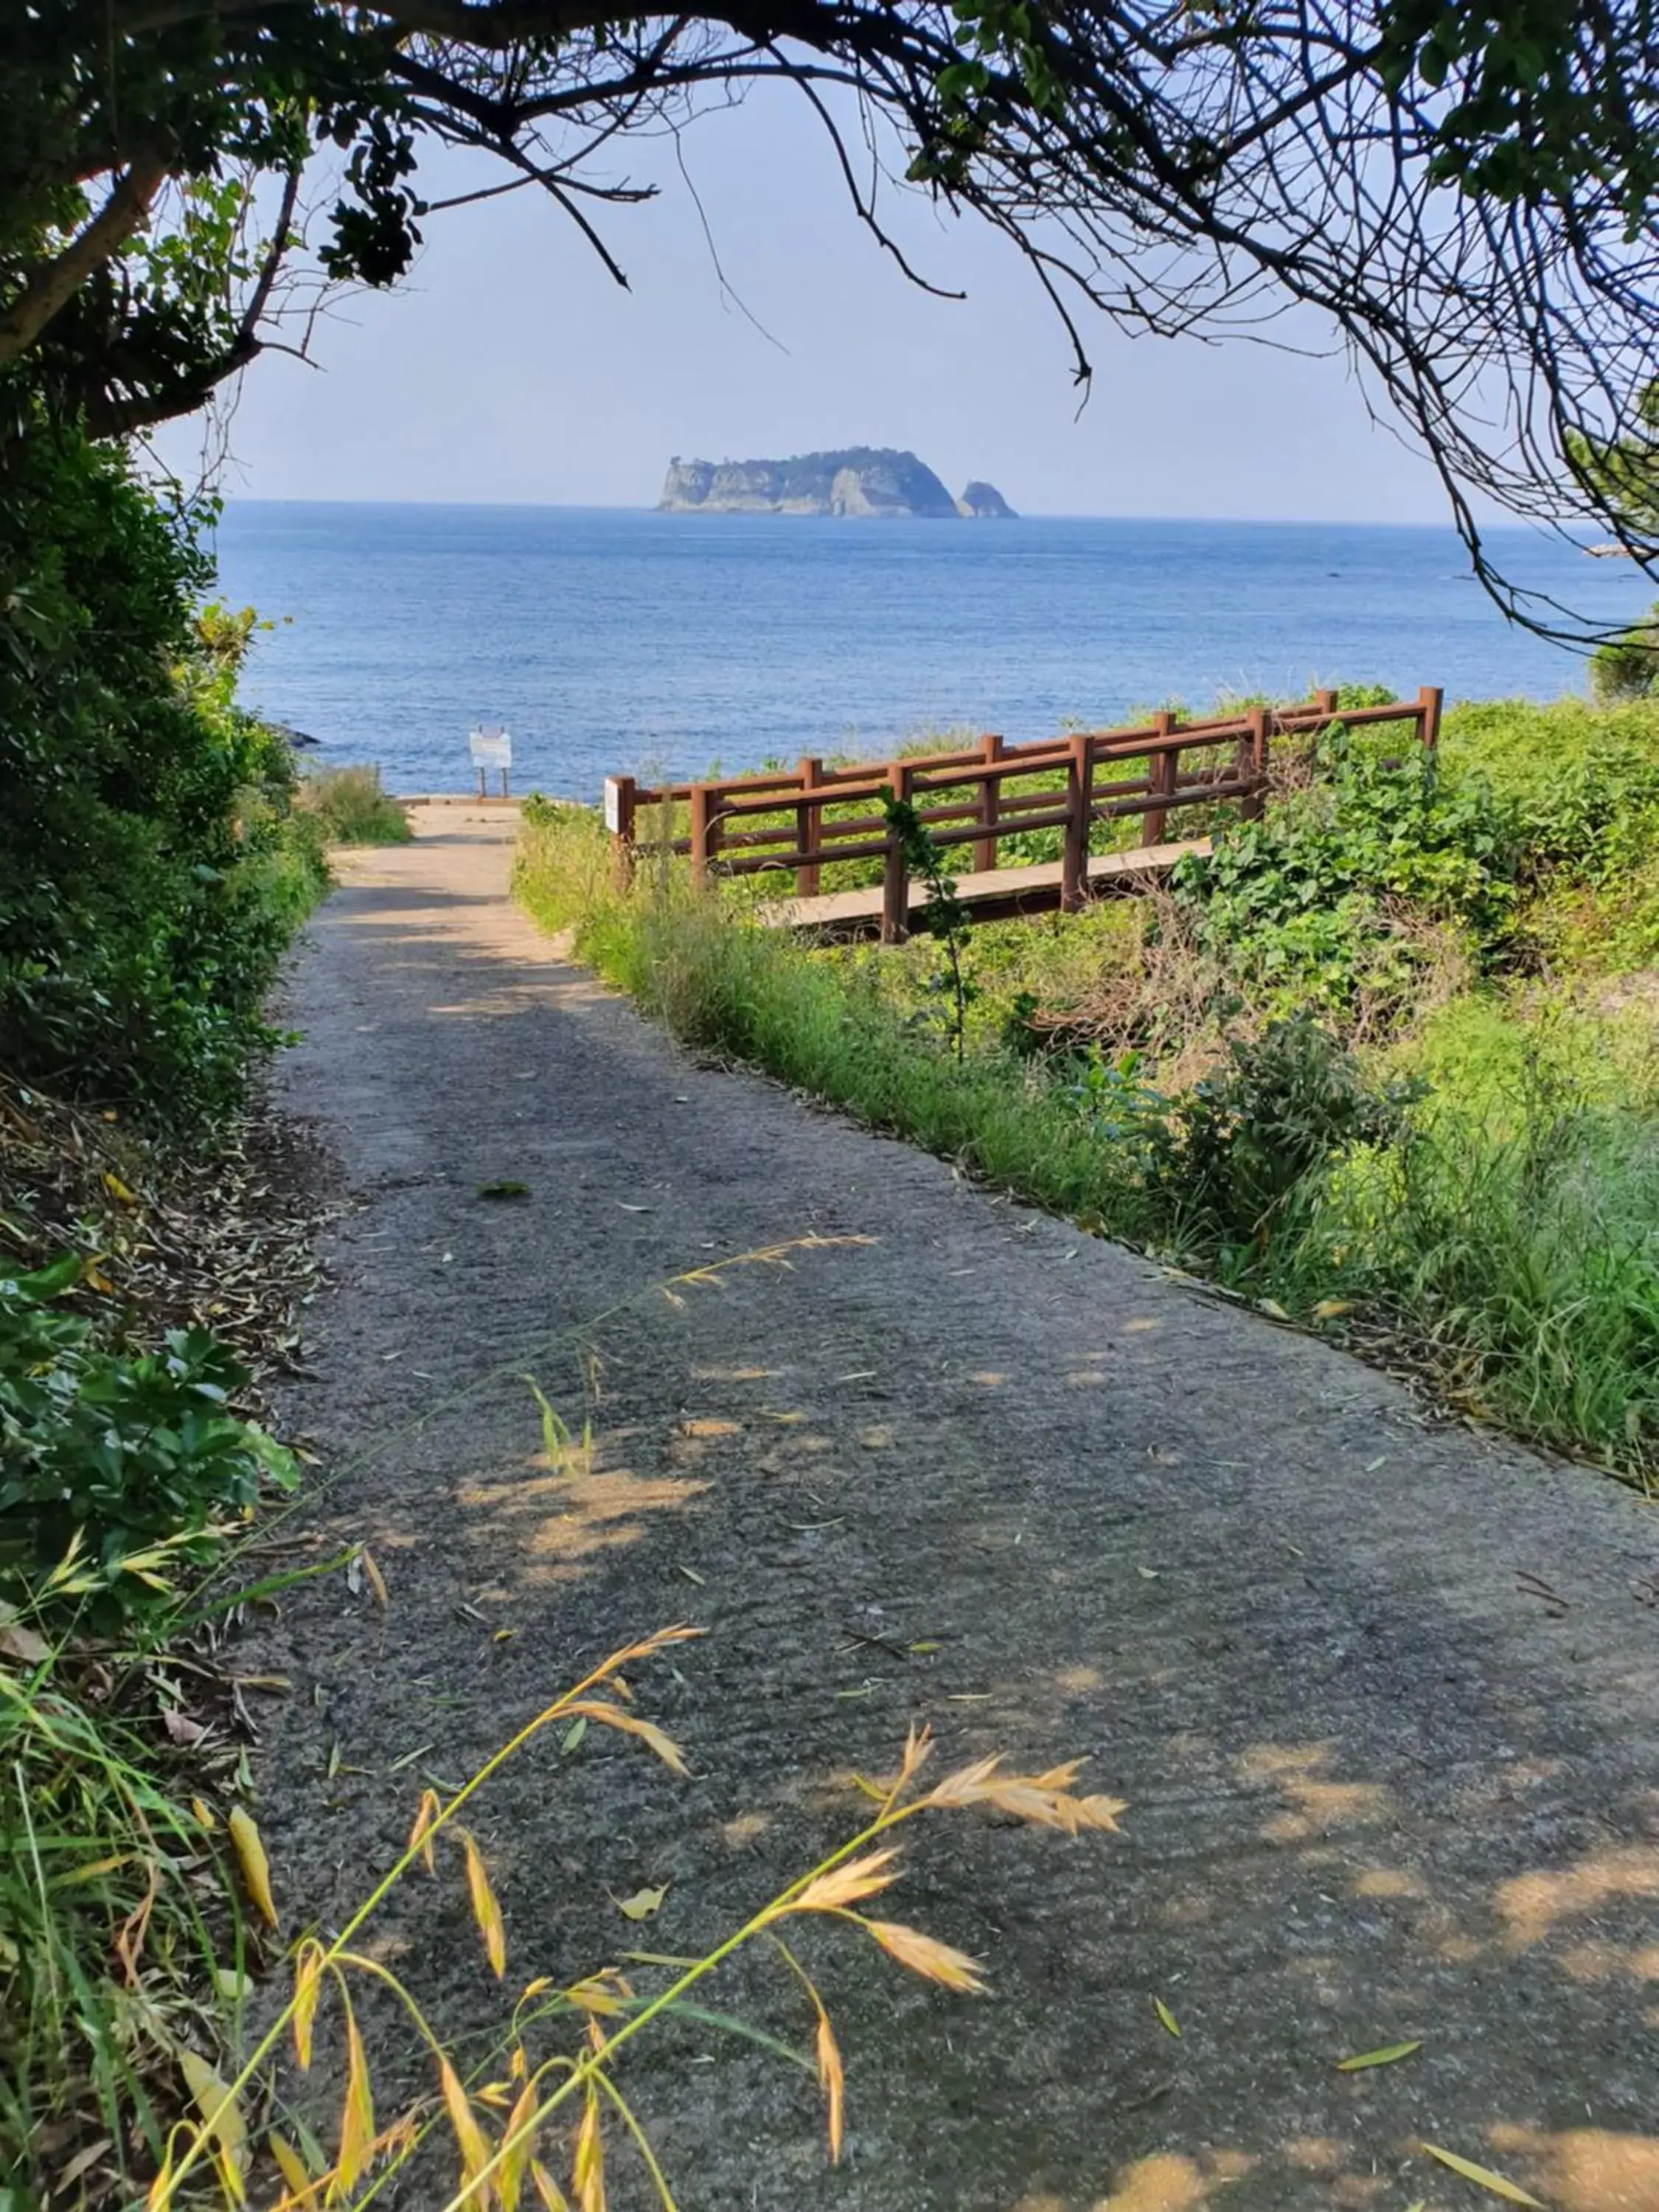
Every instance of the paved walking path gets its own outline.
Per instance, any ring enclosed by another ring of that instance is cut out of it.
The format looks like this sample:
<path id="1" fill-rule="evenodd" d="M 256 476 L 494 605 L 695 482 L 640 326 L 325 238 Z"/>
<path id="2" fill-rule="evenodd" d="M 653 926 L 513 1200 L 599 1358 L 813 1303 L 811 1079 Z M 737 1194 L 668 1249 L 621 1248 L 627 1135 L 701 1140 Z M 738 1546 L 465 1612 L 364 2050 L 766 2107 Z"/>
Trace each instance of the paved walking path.
<path id="1" fill-rule="evenodd" d="M 1423 2139 L 1503 2170 L 1559 2212 L 1659 2208 L 1659 1524 L 1613 1482 L 1419 1418 L 1401 1389 L 1333 1351 L 1200 1297 L 1138 1258 L 970 1187 L 943 1164 L 819 1114 L 759 1078 L 701 1067 L 555 952 L 506 902 L 508 824 L 457 808 L 424 814 L 413 846 L 351 859 L 296 976 L 286 1102 L 321 1127 L 359 1200 L 334 1238 L 339 1291 L 315 1316 L 313 1374 L 289 1406 L 336 1466 L 373 1454 L 310 1510 L 316 1534 L 367 1537 L 390 1584 L 386 1617 L 335 1578 L 297 1594 L 268 1641 L 296 1692 L 272 1702 L 263 1818 L 291 1910 L 336 1913 L 404 1837 L 422 1770 L 455 1778 L 598 1654 L 675 1618 L 710 1634 L 638 1680 L 641 1706 L 686 1745 L 689 1784 L 612 1740 L 538 1748 L 494 1791 L 477 1823 L 503 1889 L 514 1973 L 575 1974 L 627 1952 L 705 1946 L 857 1820 L 846 1771 L 887 1769 L 910 1721 L 931 1722 L 951 1761 L 998 1747 L 1036 1767 L 1086 1753 L 1092 1786 L 1129 1800 L 1121 1836 L 1068 1838 L 957 1815 L 921 1837 L 891 1910 L 983 1958 L 994 1994 L 976 2002 L 925 1988 L 842 1930 L 807 1945 L 848 2055 L 848 2158 L 829 2171 L 811 2079 L 709 2029 L 678 2027 L 625 2071 L 689 2212 L 1141 2212 L 1475 2205 L 1492 2200 L 1421 2154 Z M 447 2021 L 489 2019 L 487 1980 L 453 1881 L 392 1911 L 392 1948 Z M 807 2041 L 798 1990 L 757 1957 L 723 1999 L 776 2033 Z M 550 1472 L 524 1373 L 595 1436 L 592 1462 Z M 685 1270 L 807 1237 L 833 1241 L 665 1297 L 648 1286 Z M 1343 2075 L 1339 2057 L 1419 2038 L 1415 2057 Z M 661 1911 L 634 1926 L 612 1901 L 665 1885 Z M 618 2164 L 615 2204 L 649 2201 Z"/>

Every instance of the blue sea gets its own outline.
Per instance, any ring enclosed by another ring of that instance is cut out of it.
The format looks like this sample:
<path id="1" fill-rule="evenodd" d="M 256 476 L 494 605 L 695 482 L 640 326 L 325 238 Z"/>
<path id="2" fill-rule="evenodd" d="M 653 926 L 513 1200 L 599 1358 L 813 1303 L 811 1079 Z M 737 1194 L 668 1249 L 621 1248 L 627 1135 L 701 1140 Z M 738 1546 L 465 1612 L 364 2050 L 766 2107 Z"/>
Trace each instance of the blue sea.
<path id="1" fill-rule="evenodd" d="M 592 799 L 608 772 L 673 776 L 852 750 L 875 753 L 926 732 L 999 731 L 1012 742 L 1053 735 L 1067 719 L 1106 726 L 1148 705 L 1176 701 L 1196 712 L 1231 692 L 1298 696 L 1320 683 L 1438 684 L 1449 699 L 1516 694 L 1546 699 L 1584 687 L 1583 660 L 1507 623 L 1472 578 L 1450 529 L 1034 518 L 1007 523 L 870 522 L 512 507 L 248 502 L 229 504 L 217 532 L 222 594 L 275 623 L 258 637 L 243 687 L 250 705 L 317 739 L 320 761 L 378 763 L 394 791 L 460 791 L 470 784 L 466 734 L 477 723 L 502 724 L 514 738 L 514 787 Z M 1634 620 L 1652 594 L 1630 565 L 1516 531 L 1488 540 L 1515 575 L 1604 625 Z"/>

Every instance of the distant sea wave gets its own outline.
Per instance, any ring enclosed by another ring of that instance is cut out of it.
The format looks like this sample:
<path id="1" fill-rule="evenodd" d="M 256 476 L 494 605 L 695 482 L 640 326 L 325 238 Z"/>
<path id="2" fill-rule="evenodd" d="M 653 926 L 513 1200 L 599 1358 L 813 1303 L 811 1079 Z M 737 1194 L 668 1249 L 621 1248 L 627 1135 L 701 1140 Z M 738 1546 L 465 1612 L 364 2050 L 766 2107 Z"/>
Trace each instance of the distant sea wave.
<path id="1" fill-rule="evenodd" d="M 393 790 L 466 788 L 468 728 L 503 724 L 514 738 L 514 787 L 592 798 L 607 772 L 682 775 L 854 750 L 872 753 L 923 732 L 972 729 L 1028 740 L 1074 720 L 1103 726 L 1157 702 L 1204 707 L 1227 692 L 1297 696 L 1319 683 L 1440 684 L 1449 696 L 1553 696 L 1583 688 L 1583 660 L 1507 623 L 1469 575 L 1463 550 L 1449 529 L 1026 518 L 1013 526 L 690 516 L 611 510 L 234 501 L 226 508 L 217 542 L 222 595 L 276 624 L 258 638 L 243 690 L 258 709 L 317 738 L 322 760 L 377 762 Z M 1634 620 L 1651 595 L 1627 562 L 1589 559 L 1571 548 L 1519 531 L 1493 536 L 1516 574 L 1604 624 Z"/>

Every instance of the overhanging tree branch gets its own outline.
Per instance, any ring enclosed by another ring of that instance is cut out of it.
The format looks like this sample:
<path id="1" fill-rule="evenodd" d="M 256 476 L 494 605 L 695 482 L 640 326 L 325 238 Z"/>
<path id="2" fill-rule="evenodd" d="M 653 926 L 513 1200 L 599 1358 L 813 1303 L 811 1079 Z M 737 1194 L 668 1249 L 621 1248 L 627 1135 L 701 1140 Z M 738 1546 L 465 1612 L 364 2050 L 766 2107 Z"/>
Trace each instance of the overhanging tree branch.
<path id="1" fill-rule="evenodd" d="M 52 259 L 29 275 L 0 315 L 0 370 L 3 370 L 31 348 L 83 285 L 147 221 L 151 204 L 168 174 L 167 162 L 157 153 L 143 156 L 116 179 L 102 207 Z"/>

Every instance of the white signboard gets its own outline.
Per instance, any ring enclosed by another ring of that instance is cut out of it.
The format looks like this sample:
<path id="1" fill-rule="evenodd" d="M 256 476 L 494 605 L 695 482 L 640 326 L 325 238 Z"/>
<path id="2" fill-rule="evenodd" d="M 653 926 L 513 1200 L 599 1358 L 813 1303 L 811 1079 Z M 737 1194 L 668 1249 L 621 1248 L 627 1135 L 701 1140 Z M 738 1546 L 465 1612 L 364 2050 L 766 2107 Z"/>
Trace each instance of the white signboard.
<path id="1" fill-rule="evenodd" d="M 480 769 L 510 767 L 512 763 L 512 743 L 509 732 L 499 726 L 483 726 L 473 729 L 469 734 L 469 748 L 472 764 Z"/>
<path id="2" fill-rule="evenodd" d="M 613 835 L 621 833 L 622 823 L 620 785 L 617 778 L 607 778 L 605 786 L 604 809 L 605 829 Z"/>

